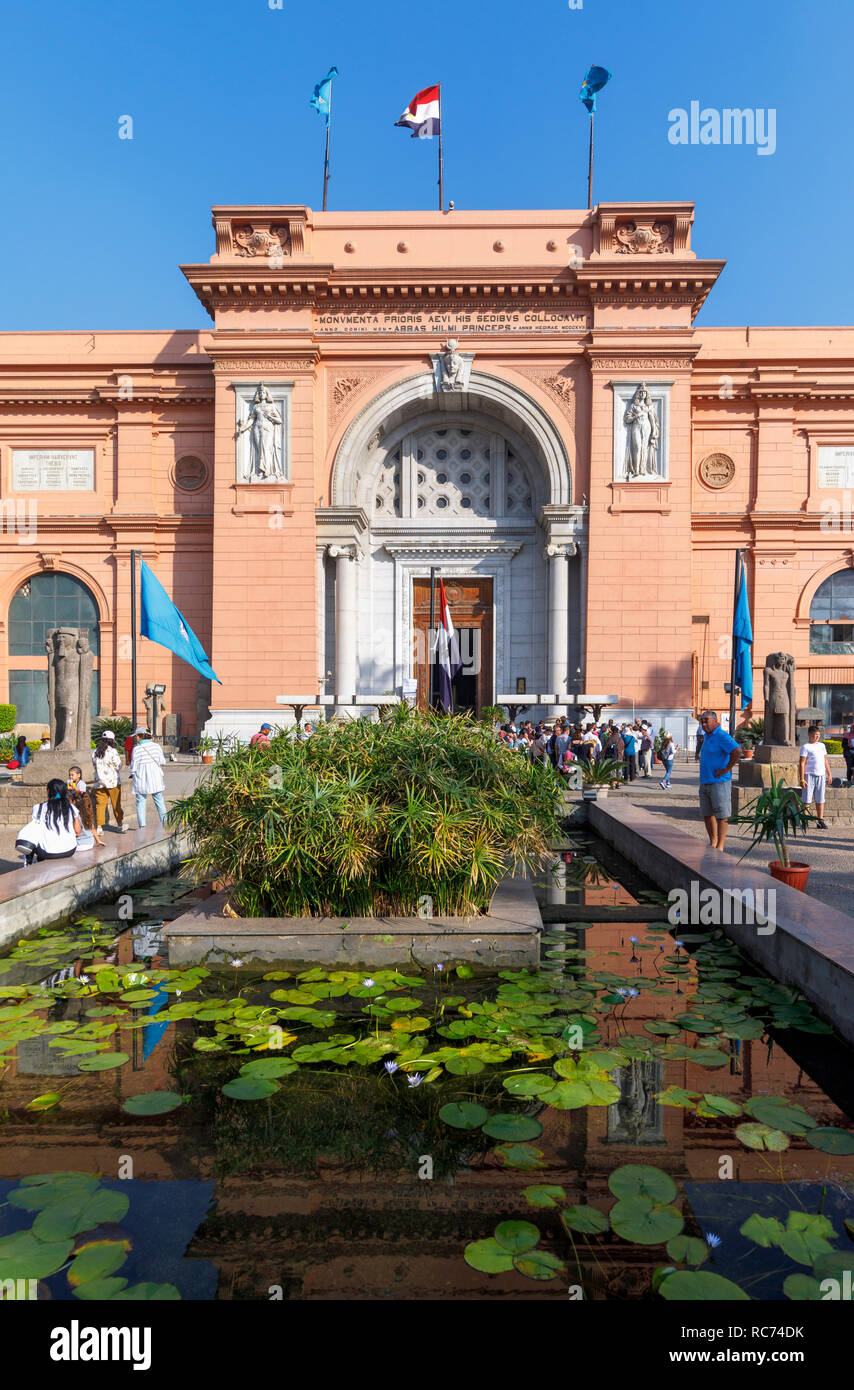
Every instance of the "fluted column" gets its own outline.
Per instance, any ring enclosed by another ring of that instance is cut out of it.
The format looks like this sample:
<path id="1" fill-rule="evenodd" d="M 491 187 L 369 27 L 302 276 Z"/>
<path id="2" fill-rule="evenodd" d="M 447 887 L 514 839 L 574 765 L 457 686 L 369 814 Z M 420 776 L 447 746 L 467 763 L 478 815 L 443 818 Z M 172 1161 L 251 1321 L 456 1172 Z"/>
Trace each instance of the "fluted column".
<path id="1" fill-rule="evenodd" d="M 339 708 L 351 707 L 357 686 L 357 624 L 358 618 L 357 595 L 357 574 L 356 567 L 360 554 L 358 546 L 354 545 L 330 546 L 329 554 L 336 562 L 335 617 L 335 683 L 336 703 Z"/>
<path id="2" fill-rule="evenodd" d="M 543 550 L 549 565 L 548 586 L 548 690 L 555 692 L 558 705 L 566 705 L 569 701 L 569 636 L 568 627 L 569 581 L 568 558 L 576 553 L 576 544 L 571 543 L 551 543 Z"/>

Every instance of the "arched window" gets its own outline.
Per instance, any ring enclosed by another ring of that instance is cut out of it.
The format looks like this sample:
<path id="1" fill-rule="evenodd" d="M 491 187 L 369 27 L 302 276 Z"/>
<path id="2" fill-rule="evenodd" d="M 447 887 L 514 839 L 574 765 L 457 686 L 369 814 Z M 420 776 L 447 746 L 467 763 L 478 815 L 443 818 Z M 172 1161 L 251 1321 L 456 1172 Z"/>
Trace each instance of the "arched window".
<path id="1" fill-rule="evenodd" d="M 813 598 L 810 608 L 810 653 L 826 655 L 854 655 L 854 569 L 848 568 L 832 574 L 820 585 Z"/>
<path id="2" fill-rule="evenodd" d="M 89 633 L 90 646 L 96 658 L 92 687 L 92 712 L 96 715 L 100 708 L 98 661 L 99 649 L 99 613 L 97 603 L 91 591 L 76 577 L 61 573 L 41 573 L 32 576 L 23 583 L 12 598 L 8 613 L 9 701 L 17 706 L 17 723 L 43 723 L 46 728 L 48 720 L 46 636 L 50 629 L 58 627 L 86 628 Z M 11 658 L 39 658 L 37 666 L 31 661 L 14 662 Z"/>

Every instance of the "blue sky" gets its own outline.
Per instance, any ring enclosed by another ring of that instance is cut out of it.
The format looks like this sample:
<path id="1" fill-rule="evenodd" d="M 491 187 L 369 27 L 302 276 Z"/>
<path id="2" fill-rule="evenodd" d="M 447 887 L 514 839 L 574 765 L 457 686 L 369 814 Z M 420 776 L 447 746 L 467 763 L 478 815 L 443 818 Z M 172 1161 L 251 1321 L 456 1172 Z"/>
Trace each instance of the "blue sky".
<path id="1" fill-rule="evenodd" d="M 698 322 L 711 324 L 852 323 L 848 235 L 854 204 L 850 141 L 854 7 L 839 0 L 719 0 L 713 5 L 663 6 L 650 0 L 587 0 L 576 10 L 565 0 L 476 0 L 472 3 L 318 0 L 311 4 L 272 0 L 76 0 L 43 0 L 36 6 L 7 7 L 4 22 L 5 73 L 0 91 L 3 291 L 0 327 L 7 329 L 193 328 L 210 324 L 176 266 L 207 259 L 213 248 L 211 203 L 320 203 L 323 123 L 308 104 L 313 86 L 334 62 L 341 72 L 336 85 L 331 209 L 435 207 L 435 143 L 414 141 L 393 124 L 416 91 L 438 79 L 443 85 L 446 138 L 446 194 L 460 208 L 582 207 L 586 202 L 587 120 L 577 89 L 590 62 L 608 65 L 615 77 L 598 102 L 595 199 L 692 199 L 697 203 L 694 250 L 730 262 Z M 696 101 L 703 107 L 775 108 L 777 152 L 764 157 L 753 147 L 669 144 L 668 112 Z M 118 139 L 119 117 L 133 117 L 133 140 Z"/>

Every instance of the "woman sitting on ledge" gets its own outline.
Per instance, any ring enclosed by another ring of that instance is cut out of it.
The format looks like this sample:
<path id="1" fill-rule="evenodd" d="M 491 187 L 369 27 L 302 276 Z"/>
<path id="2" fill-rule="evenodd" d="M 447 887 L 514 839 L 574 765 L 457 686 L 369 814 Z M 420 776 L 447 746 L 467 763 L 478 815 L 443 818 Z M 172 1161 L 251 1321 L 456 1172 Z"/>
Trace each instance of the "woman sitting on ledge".
<path id="1" fill-rule="evenodd" d="M 26 857 L 25 863 L 69 857 L 76 852 L 77 840 L 82 828 L 77 814 L 69 799 L 68 789 L 64 781 L 54 778 L 47 783 L 47 800 L 32 807 L 32 822 L 38 825 L 38 842 Z"/>

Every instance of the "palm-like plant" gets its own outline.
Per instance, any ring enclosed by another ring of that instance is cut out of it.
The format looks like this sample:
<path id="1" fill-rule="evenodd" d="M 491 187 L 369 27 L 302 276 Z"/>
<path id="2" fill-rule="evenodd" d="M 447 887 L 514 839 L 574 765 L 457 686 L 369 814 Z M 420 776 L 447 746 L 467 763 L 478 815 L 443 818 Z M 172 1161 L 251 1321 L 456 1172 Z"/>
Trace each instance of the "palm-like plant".
<path id="1" fill-rule="evenodd" d="M 607 759 L 603 758 L 596 762 L 592 761 L 582 765 L 582 779 L 584 784 L 594 786 L 608 786 L 622 776 L 622 762 L 617 759 Z"/>
<path id="2" fill-rule="evenodd" d="M 772 842 L 777 852 L 779 861 L 785 868 L 790 866 L 787 839 L 800 833 L 804 834 L 817 817 L 805 807 L 798 789 L 786 785 L 771 772 L 771 785 L 764 788 L 755 801 L 750 803 L 741 814 L 732 818 L 733 823 L 748 825 L 752 831 L 752 839 L 744 853 L 742 859 L 759 844 Z"/>
<path id="3" fill-rule="evenodd" d="M 232 884 L 230 904 L 241 916 L 334 916 L 415 915 L 421 898 L 431 898 L 435 914 L 478 914 L 487 910 L 498 882 L 507 872 L 547 861 L 549 840 L 557 834 L 555 785 L 549 770 L 507 752 L 486 727 L 464 717 L 442 717 L 397 706 L 388 722 L 353 721 L 337 727 L 324 724 L 304 743 L 278 731 L 268 745 L 222 751 L 209 777 L 171 810 L 171 819 L 190 833 L 193 850 L 190 863 L 198 876 L 222 878 Z"/>

